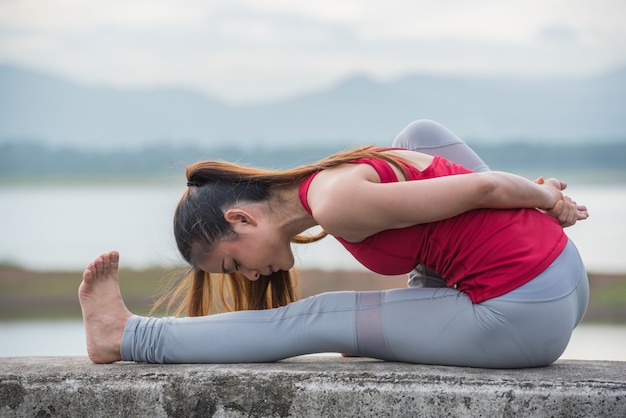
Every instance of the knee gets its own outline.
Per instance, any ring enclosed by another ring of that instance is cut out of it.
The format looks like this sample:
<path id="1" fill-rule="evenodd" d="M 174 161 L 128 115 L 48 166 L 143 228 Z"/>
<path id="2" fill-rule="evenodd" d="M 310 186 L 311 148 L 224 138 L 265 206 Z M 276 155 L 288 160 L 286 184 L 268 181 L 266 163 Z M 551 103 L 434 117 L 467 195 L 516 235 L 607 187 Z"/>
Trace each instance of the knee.
<path id="1" fill-rule="evenodd" d="M 398 134 L 393 142 L 393 146 L 396 147 L 411 149 L 419 149 L 437 147 L 448 145 L 461 141 L 454 134 L 441 124 L 435 121 L 427 119 L 419 119 L 411 123 Z"/>

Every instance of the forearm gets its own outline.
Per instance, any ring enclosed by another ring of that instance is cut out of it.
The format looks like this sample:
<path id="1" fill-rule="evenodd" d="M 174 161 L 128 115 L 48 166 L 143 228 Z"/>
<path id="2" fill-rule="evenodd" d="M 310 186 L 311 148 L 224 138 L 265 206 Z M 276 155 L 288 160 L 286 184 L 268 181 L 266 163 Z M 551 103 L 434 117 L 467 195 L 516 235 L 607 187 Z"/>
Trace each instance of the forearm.
<path id="1" fill-rule="evenodd" d="M 481 197 L 481 206 L 484 208 L 505 209 L 514 208 L 537 208 L 547 210 L 553 208 L 556 203 L 562 198 L 561 192 L 554 187 L 544 184 L 540 184 L 510 173 L 502 172 L 493 171 L 489 172 L 480 173 L 480 176 L 484 176 L 486 180 L 485 192 Z"/>
<path id="2" fill-rule="evenodd" d="M 557 203 L 563 199 L 562 190 L 566 185 L 556 180 L 549 180 L 544 184 L 539 184 L 512 174 L 501 172 L 476 173 L 444 176 L 422 180 L 379 183 L 357 178 L 350 181 L 334 182 L 324 189 L 324 198 L 316 201 L 314 211 L 316 221 L 330 234 L 342 237 L 350 241 L 357 242 L 375 233 L 385 230 L 402 228 L 418 224 L 441 221 L 474 209 L 503 209 L 536 208 L 548 211 L 554 208 Z M 559 211 L 549 215 L 561 218 Z"/>

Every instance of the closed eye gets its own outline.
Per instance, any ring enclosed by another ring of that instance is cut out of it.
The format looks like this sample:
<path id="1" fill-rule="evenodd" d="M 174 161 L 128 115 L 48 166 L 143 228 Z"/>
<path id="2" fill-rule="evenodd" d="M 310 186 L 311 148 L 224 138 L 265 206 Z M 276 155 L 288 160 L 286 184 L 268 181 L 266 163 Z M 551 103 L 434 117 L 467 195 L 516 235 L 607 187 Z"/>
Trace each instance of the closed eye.
<path id="1" fill-rule="evenodd" d="M 226 260 L 222 259 L 221 268 L 223 274 L 227 274 L 230 273 L 226 270 L 225 265 L 225 261 Z M 234 270 L 237 271 L 239 270 L 240 265 L 237 261 L 233 259 L 233 262 Z"/>

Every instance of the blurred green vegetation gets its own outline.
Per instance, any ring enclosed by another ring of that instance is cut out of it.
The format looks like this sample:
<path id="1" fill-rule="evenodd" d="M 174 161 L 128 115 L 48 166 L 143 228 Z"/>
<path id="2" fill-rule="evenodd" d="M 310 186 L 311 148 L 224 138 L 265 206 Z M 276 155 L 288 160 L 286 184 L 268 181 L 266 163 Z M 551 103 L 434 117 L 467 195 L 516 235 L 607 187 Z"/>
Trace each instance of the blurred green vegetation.
<path id="1" fill-rule="evenodd" d="M 616 282 L 612 286 L 605 288 L 601 288 L 597 289 L 593 296 L 595 301 L 602 306 L 622 306 L 626 305 L 626 298 L 623 296 L 626 295 L 626 278 L 622 281 Z"/>
<path id="2" fill-rule="evenodd" d="M 82 272 L 76 271 L 59 271 L 47 272 L 33 271 L 5 265 L 0 267 L 0 320 L 35 319 L 52 319 L 81 318 L 81 313 L 77 294 L 82 278 Z M 184 274 L 184 268 L 168 270 L 157 268 L 142 270 L 121 269 L 119 275 L 124 279 L 120 281 L 120 287 L 128 308 L 135 313 L 142 315 L 148 314 L 155 300 L 175 281 L 181 278 Z"/>
<path id="3" fill-rule="evenodd" d="M 57 271 L 48 272 L 32 271 L 8 265 L 0 266 L 0 320 L 80 319 L 81 315 L 77 292 L 81 279 L 81 271 Z M 155 300 L 167 289 L 184 276 L 185 267 L 171 269 L 155 268 L 140 270 L 121 269 L 119 273 L 121 291 L 128 308 L 133 312 L 140 315 L 147 315 Z M 303 297 L 327 291 L 356 290 L 375 290 L 404 287 L 406 282 L 405 276 L 380 276 L 370 272 L 360 271 L 338 271 L 307 270 L 298 272 Z M 584 322 L 589 323 L 601 323 L 626 324 L 626 274 L 598 274 L 590 273 L 590 303 Z M 158 310 L 155 315 L 159 316 L 164 313 Z"/>

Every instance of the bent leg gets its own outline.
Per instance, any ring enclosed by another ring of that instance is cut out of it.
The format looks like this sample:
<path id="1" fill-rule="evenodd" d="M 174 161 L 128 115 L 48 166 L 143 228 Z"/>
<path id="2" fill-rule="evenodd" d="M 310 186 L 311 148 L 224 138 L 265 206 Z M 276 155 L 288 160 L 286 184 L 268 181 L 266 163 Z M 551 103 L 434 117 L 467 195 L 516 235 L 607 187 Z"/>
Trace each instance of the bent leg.
<path id="1" fill-rule="evenodd" d="M 520 368 L 546 366 L 557 360 L 566 348 L 575 324 L 575 313 L 578 307 L 577 296 L 574 292 L 558 300 L 526 303 L 496 300 L 473 305 L 461 291 L 454 294 L 454 289 L 437 289 L 448 294 L 444 297 L 422 300 L 416 304 L 412 292 L 424 290 L 408 288 L 390 291 L 386 296 L 383 311 L 383 325 L 386 340 L 395 360 L 414 363 L 492 368 Z"/>
<path id="2" fill-rule="evenodd" d="M 586 271 L 575 246 L 570 240 L 561 254 L 546 270 L 529 282 L 502 296 L 477 304 L 471 304 L 466 295 L 451 289 L 439 289 L 440 293 L 433 293 L 431 299 L 414 303 L 417 297 L 426 293 L 410 293 L 421 289 L 392 290 L 386 293 L 383 315 L 383 327 L 394 358 L 403 361 L 423 363 L 498 368 L 536 367 L 551 364 L 565 351 L 573 330 L 583 316 L 588 302 L 588 281 Z"/>
<path id="3" fill-rule="evenodd" d="M 410 124 L 397 135 L 393 142 L 393 147 L 399 147 L 421 152 L 432 155 L 438 155 L 463 166 L 476 172 L 488 171 L 489 167 L 482 160 L 467 144 L 448 129 L 442 125 L 434 121 L 425 119 L 415 121 Z"/>
<path id="4" fill-rule="evenodd" d="M 447 282 L 437 273 L 434 270 L 426 268 L 423 264 L 418 264 L 408 275 L 407 287 L 414 288 L 420 288 L 447 287 Z"/>
<path id="5" fill-rule="evenodd" d="M 397 135 L 393 142 L 392 146 L 440 156 L 463 166 L 476 172 L 489 171 L 489 167 L 466 143 L 444 126 L 432 120 L 423 119 L 412 122 Z M 438 274 L 419 264 L 414 270 L 409 273 L 407 287 L 446 287 L 446 282 Z"/>

